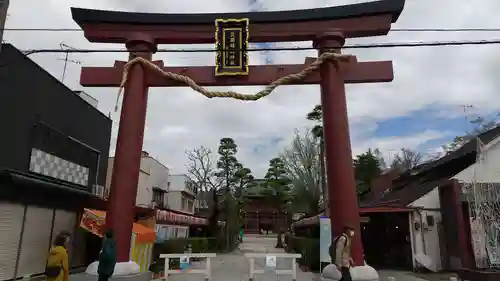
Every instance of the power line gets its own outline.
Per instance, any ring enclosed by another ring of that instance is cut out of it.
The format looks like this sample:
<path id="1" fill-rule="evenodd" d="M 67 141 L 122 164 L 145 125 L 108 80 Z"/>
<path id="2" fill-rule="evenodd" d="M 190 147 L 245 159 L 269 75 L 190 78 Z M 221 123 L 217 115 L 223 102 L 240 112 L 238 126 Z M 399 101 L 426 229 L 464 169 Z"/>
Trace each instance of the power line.
<path id="1" fill-rule="evenodd" d="M 405 48 L 425 47 L 448 46 L 480 45 L 487 45 L 500 44 L 500 39 L 493 39 L 489 40 L 478 40 L 456 41 L 431 41 L 427 42 L 423 41 L 417 42 L 383 43 L 346 45 L 342 49 L 357 49 L 380 48 Z M 27 55 L 45 53 L 107 53 L 130 52 L 125 49 L 33 49 L 22 51 Z M 250 48 L 248 52 L 267 51 L 291 51 L 314 50 L 314 47 L 272 47 L 270 48 Z M 198 53 L 215 52 L 215 49 L 160 49 L 156 52 L 163 53 L 179 53 L 183 52 L 190 53 Z M 232 49 L 232 51 L 238 51 L 233 49 Z"/>
<path id="2" fill-rule="evenodd" d="M 392 32 L 500 32 L 500 28 L 395 28 L 390 30 Z M 23 32 L 76 32 L 83 32 L 83 30 L 78 28 L 3 28 L 2 30 L 6 31 Z M 107 31 L 105 30 L 114 31 L 127 31 L 128 29 L 121 30 L 118 28 L 108 29 L 104 28 L 99 30 Z M 154 30 L 154 28 L 148 29 L 148 27 L 143 27 L 143 31 Z"/>

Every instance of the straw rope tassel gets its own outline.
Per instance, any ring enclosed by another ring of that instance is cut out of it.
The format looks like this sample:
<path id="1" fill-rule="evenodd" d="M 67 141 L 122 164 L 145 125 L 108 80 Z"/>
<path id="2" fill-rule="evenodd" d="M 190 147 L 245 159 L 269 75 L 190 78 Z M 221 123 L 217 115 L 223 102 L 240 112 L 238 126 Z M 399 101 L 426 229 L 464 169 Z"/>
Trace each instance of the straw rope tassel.
<path id="1" fill-rule="evenodd" d="M 125 64 L 121 82 L 119 88 L 115 106 L 115 113 L 118 109 L 118 105 L 121 94 L 128 80 L 130 71 L 135 64 L 139 64 L 148 69 L 161 75 L 167 79 L 173 80 L 184 84 L 199 93 L 208 98 L 231 98 L 244 101 L 256 101 L 271 94 L 278 86 L 303 80 L 314 72 L 318 70 L 322 63 L 328 60 L 349 60 L 353 55 L 340 54 L 329 51 L 323 53 L 312 63 L 299 72 L 287 75 L 276 80 L 269 84 L 262 90 L 255 94 L 243 94 L 232 91 L 211 91 L 199 85 L 192 79 L 190 77 L 170 72 L 163 71 L 161 68 L 150 61 L 140 57 L 136 57 Z"/>

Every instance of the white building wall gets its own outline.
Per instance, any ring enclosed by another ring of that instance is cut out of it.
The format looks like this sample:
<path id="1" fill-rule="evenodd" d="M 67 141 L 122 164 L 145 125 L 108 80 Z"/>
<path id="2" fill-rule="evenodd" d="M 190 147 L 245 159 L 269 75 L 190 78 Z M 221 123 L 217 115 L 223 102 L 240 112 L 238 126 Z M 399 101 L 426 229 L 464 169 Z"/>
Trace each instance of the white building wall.
<path id="1" fill-rule="evenodd" d="M 168 200 L 168 205 L 170 209 L 178 211 L 182 211 L 181 205 L 182 193 L 183 192 L 177 191 L 169 191 L 167 196 Z"/>
<path id="2" fill-rule="evenodd" d="M 453 177 L 461 182 L 469 183 L 475 181 L 483 182 L 487 183 L 500 182 L 500 143 L 498 143 L 499 137 L 498 140 L 494 140 L 487 147 L 486 153 L 483 154 L 484 158 L 479 163 L 475 163 L 462 171 Z"/>
<path id="3" fill-rule="evenodd" d="M 481 155 L 478 155 L 478 161 L 454 176 L 453 179 L 456 179 L 460 182 L 466 184 L 471 184 L 475 182 L 486 183 L 500 183 L 500 138 L 498 137 L 483 147 Z M 473 249 L 476 262 L 479 266 L 487 266 L 484 264 L 488 257 L 484 240 L 478 238 L 487 236 L 481 223 L 474 219 L 470 219 Z M 495 193 L 485 193 L 484 195 L 488 196 L 487 194 L 496 198 Z M 470 199 L 474 200 L 473 196 L 469 192 Z M 470 189 L 464 190 L 462 192 L 471 191 Z"/>
<path id="4" fill-rule="evenodd" d="M 169 174 L 169 169 L 157 160 L 148 155 L 144 155 L 141 159 L 141 165 L 138 184 L 136 200 L 136 206 L 150 207 L 153 197 L 153 187 L 157 187 L 166 191 L 165 195 L 164 202 L 168 202 Z M 113 166 L 114 158 L 110 158 L 108 164 L 108 168 L 106 184 L 106 188 L 110 188 Z"/>
<path id="5" fill-rule="evenodd" d="M 170 175 L 170 182 L 171 182 L 168 195 L 168 203 L 170 208 L 174 210 L 183 212 L 191 214 L 194 214 L 196 194 L 194 190 L 194 185 L 189 177 L 185 175 L 181 174 L 182 175 Z"/>
<path id="6" fill-rule="evenodd" d="M 441 223 L 441 217 L 439 195 L 439 190 L 437 186 L 431 191 L 409 205 L 409 207 L 416 207 L 421 208 L 424 210 L 414 211 L 410 214 L 410 231 L 412 246 L 414 267 L 422 266 L 427 268 L 432 271 L 438 271 L 442 269 L 441 254 L 439 231 L 439 226 Z M 417 231 L 415 228 L 415 223 L 422 225 L 422 221 L 426 222 L 426 216 L 434 216 L 434 225 L 425 229 L 421 226 Z"/>

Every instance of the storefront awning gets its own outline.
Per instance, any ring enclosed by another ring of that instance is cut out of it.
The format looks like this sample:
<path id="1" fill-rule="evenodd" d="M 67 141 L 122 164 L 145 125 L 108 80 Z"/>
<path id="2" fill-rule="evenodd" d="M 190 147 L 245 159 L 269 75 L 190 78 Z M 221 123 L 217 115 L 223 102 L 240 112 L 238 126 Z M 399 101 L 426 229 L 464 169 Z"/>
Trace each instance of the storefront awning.
<path id="1" fill-rule="evenodd" d="M 157 221 L 161 221 L 170 223 L 186 225 L 206 225 L 208 224 L 208 220 L 204 218 L 196 217 L 191 215 L 185 214 L 181 214 L 165 210 L 156 210 L 156 217 Z"/>
<path id="2" fill-rule="evenodd" d="M 97 210 L 88 209 L 84 209 L 80 223 L 80 227 L 102 238 L 104 234 L 106 212 Z M 148 243 L 156 241 L 156 233 L 154 230 L 142 225 L 133 222 L 133 227 L 132 231 L 136 236 L 136 243 Z"/>

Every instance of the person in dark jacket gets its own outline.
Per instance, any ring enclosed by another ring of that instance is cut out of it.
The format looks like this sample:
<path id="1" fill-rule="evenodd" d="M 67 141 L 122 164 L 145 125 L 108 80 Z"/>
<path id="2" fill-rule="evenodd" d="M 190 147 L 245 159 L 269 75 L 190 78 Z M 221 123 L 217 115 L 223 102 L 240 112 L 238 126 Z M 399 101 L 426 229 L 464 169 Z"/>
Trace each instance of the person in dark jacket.
<path id="1" fill-rule="evenodd" d="M 97 272 L 99 276 L 98 281 L 107 281 L 113 274 L 115 268 L 116 262 L 116 243 L 113 236 L 113 232 L 111 230 L 107 230 L 104 235 L 103 247 L 100 253 L 99 259 L 98 270 Z"/>

